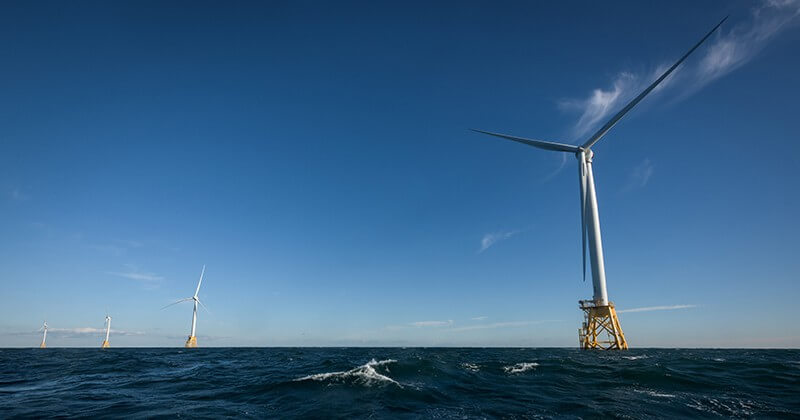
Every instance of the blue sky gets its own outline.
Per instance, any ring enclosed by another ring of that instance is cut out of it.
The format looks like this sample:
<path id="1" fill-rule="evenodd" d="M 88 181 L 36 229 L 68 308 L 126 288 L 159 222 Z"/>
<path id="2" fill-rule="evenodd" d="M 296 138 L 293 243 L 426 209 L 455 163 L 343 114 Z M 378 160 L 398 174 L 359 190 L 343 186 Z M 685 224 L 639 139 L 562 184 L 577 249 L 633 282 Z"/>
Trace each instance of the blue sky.
<path id="1" fill-rule="evenodd" d="M 112 346 L 181 346 L 189 331 L 191 305 L 160 307 L 192 294 L 203 263 L 208 265 L 200 296 L 212 312 L 200 312 L 198 332 L 200 346 L 386 345 L 577 346 L 578 299 L 591 297 L 591 281 L 581 282 L 578 182 L 574 158 L 470 133 L 475 128 L 577 144 L 727 14 L 731 18 L 680 69 L 593 148 L 609 290 L 631 346 L 799 347 L 800 329 L 794 319 L 800 264 L 797 254 L 800 150 L 796 99 L 800 93 L 800 2 L 735 2 L 593 3 L 571 2 L 560 4 L 462 2 L 449 4 L 407 3 L 240 2 L 233 6 L 214 2 L 22 2 L 5 4 L 0 15 L 0 249 L 0 346 L 37 346 L 41 321 L 48 319 L 50 346 L 98 346 L 106 308 L 113 318 Z"/>

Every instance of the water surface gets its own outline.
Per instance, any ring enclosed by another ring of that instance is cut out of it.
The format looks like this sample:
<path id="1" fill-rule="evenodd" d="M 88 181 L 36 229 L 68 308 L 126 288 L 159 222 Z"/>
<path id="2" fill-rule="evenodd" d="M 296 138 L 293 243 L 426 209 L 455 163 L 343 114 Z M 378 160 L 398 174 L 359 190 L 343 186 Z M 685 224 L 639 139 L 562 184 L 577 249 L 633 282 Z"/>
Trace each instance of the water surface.
<path id="1" fill-rule="evenodd" d="M 574 349 L 340 348 L 226 348 L 172 349 L 48 349 L 0 349 L 0 418 L 19 416 L 88 416 L 109 415 L 139 418 L 163 416 L 324 417 L 524 418 L 541 417 L 796 417 L 800 416 L 800 350 L 686 350 L 640 349 L 613 353 L 585 352 Z"/>

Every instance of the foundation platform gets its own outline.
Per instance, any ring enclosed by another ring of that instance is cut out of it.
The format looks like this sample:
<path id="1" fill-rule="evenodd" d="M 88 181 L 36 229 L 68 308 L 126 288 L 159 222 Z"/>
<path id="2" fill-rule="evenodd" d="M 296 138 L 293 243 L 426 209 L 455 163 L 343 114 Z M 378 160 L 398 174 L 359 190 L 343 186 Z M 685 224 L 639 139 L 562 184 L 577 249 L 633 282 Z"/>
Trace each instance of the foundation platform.
<path id="1" fill-rule="evenodd" d="M 584 321 L 581 328 L 579 328 L 579 341 L 581 349 L 614 350 L 628 350 L 628 345 L 620 325 L 618 317 L 613 303 L 608 301 L 608 305 L 596 305 L 593 301 L 581 300 L 579 303 L 580 308 L 584 313 Z"/>
<path id="2" fill-rule="evenodd" d="M 190 336 L 187 340 L 185 344 L 185 347 L 188 348 L 196 348 L 197 346 L 197 337 L 195 336 Z"/>

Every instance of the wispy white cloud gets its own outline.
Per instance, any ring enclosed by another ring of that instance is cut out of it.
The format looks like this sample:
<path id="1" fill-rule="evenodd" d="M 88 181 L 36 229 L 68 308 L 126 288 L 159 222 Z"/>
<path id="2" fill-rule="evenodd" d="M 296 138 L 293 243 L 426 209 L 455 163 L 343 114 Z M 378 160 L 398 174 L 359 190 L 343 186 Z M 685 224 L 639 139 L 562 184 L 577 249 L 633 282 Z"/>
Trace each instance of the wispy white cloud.
<path id="1" fill-rule="evenodd" d="M 623 189 L 624 191 L 645 187 L 649 181 L 654 172 L 654 166 L 648 157 L 646 158 L 632 169 L 629 175 L 627 184 Z"/>
<path id="2" fill-rule="evenodd" d="M 414 322 L 410 323 L 411 326 L 418 327 L 443 327 L 452 326 L 454 322 L 453 320 L 447 320 L 443 321 L 422 321 Z"/>
<path id="3" fill-rule="evenodd" d="M 751 10 L 750 15 L 735 25 L 729 21 L 700 49 L 695 54 L 699 57 L 692 57 L 664 81 L 651 95 L 670 90 L 672 86 L 680 86 L 681 92 L 677 93 L 677 99 L 682 99 L 687 97 L 714 80 L 725 75 L 750 61 L 780 32 L 800 20 L 800 0 L 766 0 Z M 671 65 L 672 61 L 654 65 L 654 70 L 649 72 L 640 72 L 622 71 L 613 78 L 609 87 L 593 89 L 587 97 L 576 99 L 562 99 L 558 104 L 562 110 L 579 113 L 579 117 L 571 134 L 579 139 L 586 136 L 652 82 Z"/>
<path id="4" fill-rule="evenodd" d="M 546 183 L 552 179 L 561 172 L 566 165 L 568 160 L 568 153 L 559 153 L 558 155 L 559 163 L 557 167 L 542 179 L 541 183 Z"/>
<path id="5" fill-rule="evenodd" d="M 680 305 L 660 306 L 644 307 L 621 310 L 616 311 L 620 313 L 647 312 L 652 311 L 675 310 L 693 308 L 697 307 L 699 305 L 695 305 L 689 304 L 691 305 Z"/>
<path id="6" fill-rule="evenodd" d="M 481 240 L 481 245 L 478 254 L 483 252 L 495 244 L 499 242 L 507 239 L 523 231 L 521 230 L 515 230 L 511 231 L 505 231 L 488 233 L 483 236 Z"/>
<path id="7" fill-rule="evenodd" d="M 81 327 L 76 328 L 48 328 L 48 332 L 51 333 L 66 335 L 80 335 L 103 334 L 106 332 L 105 328 Z M 127 331 L 121 330 L 111 329 L 111 334 L 116 335 L 144 335 L 144 332 L 132 331 Z"/>
<path id="8" fill-rule="evenodd" d="M 485 316 L 477 316 L 479 317 L 475 317 L 471 318 L 471 320 L 476 321 L 482 321 L 487 319 L 489 317 Z"/>
<path id="9" fill-rule="evenodd" d="M 638 76 L 630 72 L 621 72 L 615 78 L 610 88 L 605 90 L 600 88 L 594 89 L 588 97 L 583 99 L 564 99 L 559 102 L 559 107 L 563 110 L 580 112 L 580 116 L 573 129 L 572 135 L 576 137 L 582 137 L 606 119 L 609 115 L 623 104 L 640 85 Z"/>
<path id="10" fill-rule="evenodd" d="M 696 88 L 724 75 L 748 62 L 760 52 L 772 38 L 789 25 L 796 22 L 800 14 L 800 0 L 767 0 L 751 10 L 751 14 L 747 20 L 735 26 L 715 39 L 708 48 L 696 69 L 698 76 Z"/>
<path id="11" fill-rule="evenodd" d="M 554 320 L 540 320 L 538 321 L 514 321 L 472 325 L 460 327 L 452 328 L 447 331 L 458 332 L 477 330 L 488 329 L 506 328 L 517 327 L 521 327 L 545 323 L 550 322 L 558 322 Z"/>
<path id="12" fill-rule="evenodd" d="M 162 276 L 159 276 L 154 273 L 136 273 L 114 272 L 108 272 L 108 274 L 139 281 L 153 282 L 160 281 L 164 279 Z"/>
<path id="13" fill-rule="evenodd" d="M 145 272 L 140 270 L 135 265 L 127 264 L 125 266 L 127 270 L 122 272 L 107 272 L 107 274 L 141 282 L 145 283 L 148 287 L 153 287 L 162 281 L 164 277 L 151 272 Z"/>

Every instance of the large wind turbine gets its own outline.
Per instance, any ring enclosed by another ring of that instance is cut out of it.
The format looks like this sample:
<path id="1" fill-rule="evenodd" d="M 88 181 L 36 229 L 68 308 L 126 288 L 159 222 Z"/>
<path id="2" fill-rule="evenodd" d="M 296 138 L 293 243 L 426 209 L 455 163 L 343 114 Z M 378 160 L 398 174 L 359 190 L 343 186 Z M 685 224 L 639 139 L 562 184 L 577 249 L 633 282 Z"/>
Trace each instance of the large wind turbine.
<path id="1" fill-rule="evenodd" d="M 207 309 L 203 303 L 199 300 L 198 295 L 199 291 L 203 278 L 205 267 L 205 265 L 203 265 L 200 278 L 194 296 L 182 299 L 181 299 L 166 306 L 161 309 L 164 309 L 170 306 L 189 300 L 193 301 L 193 312 L 191 329 L 191 333 L 186 342 L 184 347 L 191 348 L 197 347 L 196 330 L 196 325 L 198 308 L 198 304 L 202 306 Z"/>
<path id="2" fill-rule="evenodd" d="M 613 303 L 608 301 L 598 206 L 592 169 L 592 161 L 594 154 L 591 147 L 601 139 L 624 116 L 676 69 L 679 65 L 723 24 L 725 17 L 674 64 L 615 115 L 595 133 L 579 146 L 524 138 L 478 130 L 474 131 L 506 139 L 549 151 L 573 153 L 579 161 L 582 248 L 583 258 L 583 276 L 585 281 L 586 273 L 586 250 L 588 244 L 593 287 L 593 299 L 589 301 L 578 301 L 585 314 L 585 321 L 579 331 L 579 337 L 582 348 L 617 349 L 627 349 L 628 345 L 619 323 Z M 605 333 L 607 340 L 598 339 L 598 333 Z"/>
<path id="3" fill-rule="evenodd" d="M 40 348 L 46 348 L 47 325 L 46 320 L 45 319 L 42 327 L 37 331 L 43 331 L 43 337 L 42 341 L 40 345 Z"/>
<path id="4" fill-rule="evenodd" d="M 102 344 L 101 348 L 107 348 L 110 346 L 109 341 L 110 330 L 111 320 L 111 316 L 106 313 L 105 321 L 106 327 L 106 334 L 105 339 Z"/>

